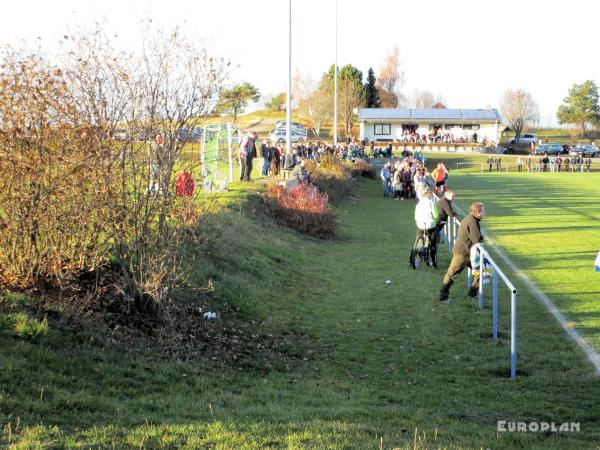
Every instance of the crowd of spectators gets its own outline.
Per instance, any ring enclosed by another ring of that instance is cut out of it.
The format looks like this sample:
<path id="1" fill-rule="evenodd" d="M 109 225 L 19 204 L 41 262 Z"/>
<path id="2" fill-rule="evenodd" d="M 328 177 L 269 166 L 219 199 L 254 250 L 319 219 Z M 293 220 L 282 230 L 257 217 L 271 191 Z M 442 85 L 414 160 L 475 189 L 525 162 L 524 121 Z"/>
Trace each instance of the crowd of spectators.
<path id="1" fill-rule="evenodd" d="M 258 152 L 254 143 L 256 137 L 253 132 L 248 132 L 239 143 L 238 155 L 240 166 L 240 179 L 245 182 L 250 180 L 252 164 L 251 159 L 257 156 L 259 152 L 262 159 L 261 176 L 278 176 L 284 179 L 300 179 L 304 181 L 307 177 L 306 172 L 303 168 L 305 160 L 312 160 L 318 163 L 324 155 L 336 155 L 343 159 L 366 158 L 364 146 L 355 140 L 348 143 L 336 145 L 323 141 L 293 143 L 290 154 L 286 154 L 286 147 L 284 143 L 273 144 L 270 139 L 265 138 L 259 146 Z"/>
<path id="2" fill-rule="evenodd" d="M 423 192 L 434 192 L 441 194 L 446 191 L 448 176 L 448 171 L 443 162 L 438 164 L 435 170 L 431 174 L 421 159 L 411 155 L 407 155 L 402 158 L 397 160 L 393 163 L 389 162 L 385 163 L 380 172 L 380 178 L 382 182 L 383 192 L 384 197 L 389 197 L 401 200 L 412 198 L 418 203 Z"/>
<path id="3" fill-rule="evenodd" d="M 428 134 L 421 134 L 405 130 L 399 140 L 400 142 L 405 143 L 429 144 L 436 143 L 458 143 L 462 144 L 469 143 L 479 143 L 479 137 L 476 131 L 471 134 L 456 136 L 452 133 L 445 133 L 440 129 L 432 131 Z M 488 143 L 486 137 L 481 142 L 484 146 Z"/>
<path id="4" fill-rule="evenodd" d="M 547 153 L 543 155 L 536 155 L 518 156 L 515 164 L 518 172 L 550 172 L 554 173 L 563 172 L 590 172 L 592 165 L 592 159 L 579 156 L 549 156 Z M 487 160 L 488 170 L 491 173 L 494 167 L 496 171 L 502 170 L 502 160 L 500 156 L 489 156 Z"/>

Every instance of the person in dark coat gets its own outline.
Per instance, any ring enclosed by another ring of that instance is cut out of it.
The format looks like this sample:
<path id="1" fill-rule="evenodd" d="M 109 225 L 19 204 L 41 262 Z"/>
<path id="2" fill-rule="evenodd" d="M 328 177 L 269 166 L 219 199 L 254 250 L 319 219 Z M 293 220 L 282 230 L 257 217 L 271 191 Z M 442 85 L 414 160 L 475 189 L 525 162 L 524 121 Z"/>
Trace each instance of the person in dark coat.
<path id="1" fill-rule="evenodd" d="M 457 238 L 452 251 L 453 257 L 443 281 L 439 296 L 439 300 L 447 304 L 452 303 L 449 299 L 449 291 L 454 282 L 466 267 L 470 266 L 470 250 L 473 245 L 483 242 L 484 238 L 480 229 L 480 221 L 485 217 L 485 209 L 483 203 L 475 202 L 470 207 L 469 214 L 462 221 L 459 228 Z M 475 274 L 471 285 L 468 292 L 469 298 L 476 298 L 478 294 L 479 284 L 479 276 Z"/>
<path id="2" fill-rule="evenodd" d="M 272 157 L 272 149 L 268 139 L 264 139 L 261 145 L 261 156 L 263 161 L 263 165 L 261 173 L 264 176 L 268 176 L 269 172 L 270 164 Z"/>
<path id="3" fill-rule="evenodd" d="M 271 172 L 273 176 L 278 176 L 280 169 L 282 155 L 284 152 L 283 145 L 281 144 L 276 147 L 272 147 L 271 158 Z"/>
<path id="4" fill-rule="evenodd" d="M 452 203 L 455 199 L 456 195 L 454 190 L 449 190 L 444 193 L 444 195 L 437 201 L 436 205 L 438 210 L 438 217 L 436 226 L 438 235 L 438 242 L 440 242 L 440 238 L 441 232 L 446 225 L 447 222 L 456 216 L 456 214 L 452 207 Z"/>

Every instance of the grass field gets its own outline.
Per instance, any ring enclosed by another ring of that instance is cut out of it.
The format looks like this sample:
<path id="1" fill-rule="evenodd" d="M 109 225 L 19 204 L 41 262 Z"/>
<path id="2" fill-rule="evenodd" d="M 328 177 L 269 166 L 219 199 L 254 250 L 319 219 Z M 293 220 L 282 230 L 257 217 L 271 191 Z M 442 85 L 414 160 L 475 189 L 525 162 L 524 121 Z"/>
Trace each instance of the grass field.
<path id="1" fill-rule="evenodd" d="M 288 339 L 291 366 L 263 367 L 259 347 L 243 365 L 214 366 L 210 364 L 162 361 L 147 355 L 131 356 L 101 344 L 88 335 L 60 329 L 50 321 L 46 335 L 28 339 L 9 326 L 10 316 L 26 298 L 10 296 L 2 299 L 0 342 L 0 419 L 2 426 L 0 445 L 14 449 L 36 448 L 366 448 L 598 448 L 600 437 L 600 386 L 591 366 L 543 307 L 519 283 L 519 378 L 509 378 L 508 310 L 506 292 L 500 291 L 500 342 L 491 342 L 491 310 L 480 310 L 465 298 L 464 277 L 453 288 L 454 305 L 439 305 L 436 296 L 444 272 L 426 268 L 413 272 L 407 258 L 414 238 L 413 203 L 381 199 L 379 182 L 362 182 L 357 200 L 338 206 L 340 233 L 334 241 L 316 241 L 277 226 L 237 204 L 248 192 L 235 184 L 222 203 L 227 206 L 212 222 L 210 239 L 197 260 L 190 282 L 200 285 L 212 278 L 216 293 L 214 307 L 234 312 L 213 325 L 234 328 L 239 321 L 255 321 L 258 334 Z M 486 201 L 488 213 L 483 229 L 566 311 L 597 347 L 598 309 L 594 310 L 595 278 L 592 268 L 598 233 L 593 228 L 599 212 L 590 191 L 597 174 L 555 174 L 487 174 L 451 172 L 451 183 L 463 208 L 473 199 Z M 580 422 L 580 433 L 497 433 L 497 420 L 521 421 Z M 449 264 L 449 254 L 441 253 L 441 267 Z"/>
<path id="2" fill-rule="evenodd" d="M 454 171 L 451 184 L 459 193 L 459 203 L 465 207 L 474 200 L 486 202 L 488 215 L 485 224 L 495 243 L 510 254 L 512 260 L 535 282 L 568 317 L 594 347 L 600 353 L 600 307 L 597 302 L 599 291 L 600 274 L 594 272 L 594 261 L 600 248 L 600 229 L 595 225 L 600 218 L 600 207 L 594 187 L 600 183 L 600 172 L 582 173 L 518 173 L 512 172 L 470 173 L 466 171 Z"/>

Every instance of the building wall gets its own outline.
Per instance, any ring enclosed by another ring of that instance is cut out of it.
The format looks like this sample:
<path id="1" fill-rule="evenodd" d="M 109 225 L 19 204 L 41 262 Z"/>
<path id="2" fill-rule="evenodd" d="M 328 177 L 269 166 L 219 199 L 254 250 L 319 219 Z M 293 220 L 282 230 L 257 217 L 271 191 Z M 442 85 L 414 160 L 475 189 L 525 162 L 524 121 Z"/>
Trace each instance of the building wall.
<path id="1" fill-rule="evenodd" d="M 472 136 L 474 132 L 477 132 L 479 142 L 485 138 L 497 142 L 499 141 L 499 124 L 495 123 L 480 123 L 480 130 L 463 130 L 462 126 L 448 130 L 443 130 L 443 134 L 448 133 L 454 134 L 455 139 L 462 137 L 467 138 Z M 401 140 L 403 131 L 401 123 L 395 123 L 390 121 L 376 123 L 387 123 L 391 124 L 390 134 L 386 135 L 374 135 L 374 122 L 360 122 L 360 140 L 366 139 L 370 141 L 385 140 Z M 419 123 L 417 126 L 417 132 L 421 135 L 430 135 L 429 123 Z"/>

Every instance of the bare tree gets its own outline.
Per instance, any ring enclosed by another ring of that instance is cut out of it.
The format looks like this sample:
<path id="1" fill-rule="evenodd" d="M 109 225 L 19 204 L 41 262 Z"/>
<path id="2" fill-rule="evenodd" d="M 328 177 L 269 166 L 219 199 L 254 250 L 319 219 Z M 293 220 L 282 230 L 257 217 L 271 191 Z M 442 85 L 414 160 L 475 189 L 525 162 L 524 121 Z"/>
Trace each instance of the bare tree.
<path id="1" fill-rule="evenodd" d="M 500 99 L 500 111 L 506 124 L 516 132 L 516 140 L 520 136 L 526 125 L 539 119 L 539 109 L 537 104 L 530 93 L 521 89 L 512 90 L 511 88 L 505 91 Z"/>
<path id="2" fill-rule="evenodd" d="M 132 55 L 115 52 L 101 29 L 81 33 L 71 38 L 71 47 L 66 68 L 74 101 L 84 117 L 88 117 L 103 132 L 98 136 L 111 164 L 110 173 L 119 175 L 118 182 L 109 184 L 113 197 L 111 228 L 106 235 L 114 245 L 114 253 L 121 264 L 129 295 L 137 300 L 140 308 L 156 317 L 161 317 L 161 303 L 182 276 L 179 251 L 183 222 L 194 216 L 194 205 L 190 198 L 178 198 L 171 195 L 176 171 L 193 173 L 199 170 L 198 163 L 193 164 L 181 157 L 183 149 L 195 135 L 203 118 L 214 109 L 229 73 L 227 61 L 210 55 L 204 48 L 199 48 L 177 30 L 168 33 L 147 27 L 144 32 L 142 54 Z M 116 129 L 125 129 L 125 137 L 114 139 Z"/>
<path id="3" fill-rule="evenodd" d="M 0 278 L 7 277 L 11 283 L 26 285 L 42 279 L 49 279 L 61 284 L 75 274 L 85 270 L 91 270 L 107 262 L 108 256 L 106 240 L 112 217 L 110 207 L 112 200 L 110 188 L 118 179 L 110 170 L 111 159 L 101 145 L 102 131 L 95 123 L 91 114 L 82 114 L 73 103 L 64 71 L 48 63 L 38 54 L 4 48 L 1 56 L 0 73 L 0 190 Z"/>
<path id="4" fill-rule="evenodd" d="M 401 90 L 404 80 L 404 73 L 401 68 L 400 53 L 399 49 L 396 45 L 386 56 L 381 69 L 377 77 L 377 83 L 380 95 L 382 107 L 389 107 L 393 108 L 398 107 L 398 101 L 401 94 Z"/>
<path id="5" fill-rule="evenodd" d="M 356 115 L 355 110 L 364 105 L 364 88 L 362 83 L 356 83 L 355 79 L 348 77 L 341 77 L 339 84 L 338 100 L 339 104 L 339 110 L 342 121 L 344 124 L 346 137 L 351 135 L 352 127 Z"/>
<path id="6" fill-rule="evenodd" d="M 417 89 L 413 91 L 410 100 L 410 106 L 417 108 L 433 108 L 437 103 L 445 104 L 445 98 L 440 94 L 436 95 L 431 92 L 427 90 L 422 91 Z"/>
<path id="7" fill-rule="evenodd" d="M 322 127 L 331 121 L 332 113 L 333 101 L 331 93 L 328 89 L 322 87 L 322 88 L 316 90 L 305 100 L 300 103 L 300 114 L 308 120 L 310 128 L 318 137 Z"/>
<path id="8" fill-rule="evenodd" d="M 298 68 L 295 68 L 292 78 L 292 108 L 296 108 L 300 107 L 301 103 L 309 98 L 318 86 L 316 81 L 308 74 L 302 74 Z"/>

